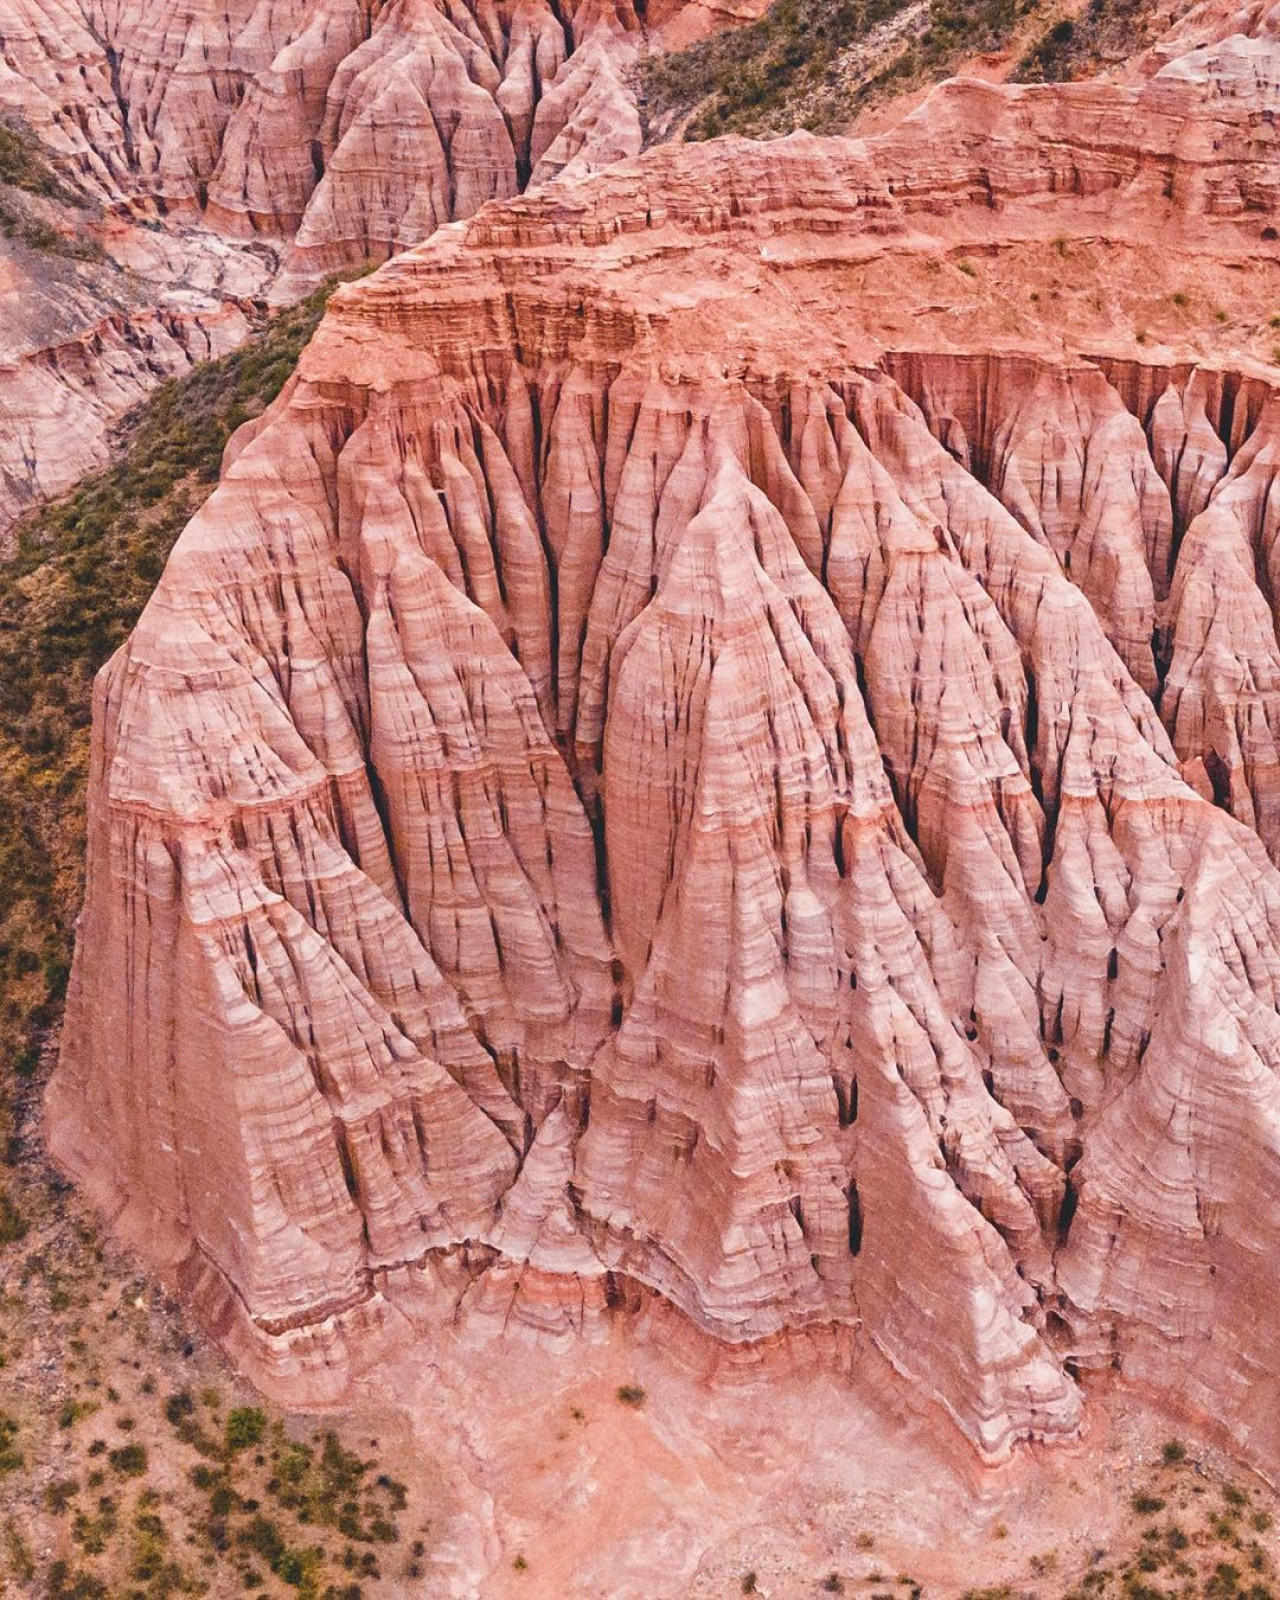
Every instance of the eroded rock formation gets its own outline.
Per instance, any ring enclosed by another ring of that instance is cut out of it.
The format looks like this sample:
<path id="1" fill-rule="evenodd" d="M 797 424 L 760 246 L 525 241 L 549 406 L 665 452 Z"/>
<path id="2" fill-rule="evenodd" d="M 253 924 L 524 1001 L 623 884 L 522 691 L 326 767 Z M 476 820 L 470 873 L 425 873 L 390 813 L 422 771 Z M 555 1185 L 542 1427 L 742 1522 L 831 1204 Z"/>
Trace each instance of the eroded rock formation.
<path id="1" fill-rule="evenodd" d="M 380 260 L 441 224 L 559 171 L 586 172 L 640 148 L 640 121 L 623 76 L 640 27 L 632 8 L 587 0 L 562 13 L 540 0 L 468 5 L 429 0 L 326 0 L 319 7 L 286 0 L 136 6 L 40 0 L 6 0 L 0 15 L 0 106 L 22 117 L 85 190 L 107 204 L 130 204 L 151 214 L 201 217 L 224 235 L 294 241 L 293 270 L 311 283 L 336 267 Z"/>
<path id="2" fill-rule="evenodd" d="M 1147 350 L 1054 310 L 1010 310 L 1009 279 L 1067 285 L 1095 249 L 1125 296 L 1247 256 L 1258 303 L 1280 288 L 1276 245 L 1259 241 L 1280 171 L 1260 127 L 1274 98 L 1269 45 L 1237 37 L 1131 86 L 947 87 L 883 139 L 670 149 L 481 213 L 339 294 L 287 393 L 231 441 L 223 484 L 181 539 L 144 618 L 97 683 L 88 891 L 49 1118 L 53 1150 L 137 1243 L 179 1275 L 212 1325 L 267 1385 L 312 1396 L 335 1392 L 358 1345 L 431 1336 L 415 1311 L 427 1281 L 512 1330 L 570 1341 L 641 1284 L 717 1339 L 744 1345 L 820 1324 L 852 1325 L 989 1456 L 1079 1426 L 1082 1373 L 1111 1369 L 1274 1453 L 1280 1109 L 1280 911 L 1273 490 L 1280 398 L 1260 375 Z"/>
<path id="3" fill-rule="evenodd" d="M 0 408 L 13 423 L 0 430 L 0 535 L 26 505 L 61 491 L 105 458 L 108 426 L 160 380 L 242 338 L 255 303 L 292 301 L 333 273 L 382 261 L 446 223 L 561 173 L 582 175 L 640 150 L 642 128 L 628 74 L 642 35 L 631 1 L 589 0 L 563 8 L 539 0 L 457 3 L 435 0 L 251 0 L 98 4 L 96 0 L 0 0 L 0 115 L 31 131 L 76 208 L 68 221 L 55 207 L 35 205 L 36 221 L 53 232 L 55 253 L 25 246 L 21 229 L 0 225 Z M 90 249 L 68 262 L 55 237 L 80 228 Z M 34 203 L 0 185 L 0 211 L 25 213 Z"/>

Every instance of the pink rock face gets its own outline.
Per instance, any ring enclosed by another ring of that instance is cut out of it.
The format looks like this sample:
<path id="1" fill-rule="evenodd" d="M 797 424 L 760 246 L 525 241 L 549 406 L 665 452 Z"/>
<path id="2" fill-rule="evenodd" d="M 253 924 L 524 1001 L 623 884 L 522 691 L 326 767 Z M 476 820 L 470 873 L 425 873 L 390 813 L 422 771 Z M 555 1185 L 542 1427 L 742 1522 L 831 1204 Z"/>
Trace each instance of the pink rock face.
<path id="1" fill-rule="evenodd" d="M 1257 204 L 1280 180 L 1273 147 L 1251 137 L 1261 83 L 1234 42 L 1133 85 L 1011 90 L 953 84 L 884 139 L 667 150 L 481 213 L 339 294 L 289 389 L 230 442 L 223 484 L 184 534 L 134 635 L 97 681 L 87 894 L 48 1124 L 54 1152 L 149 1256 L 177 1273 L 212 1326 L 267 1387 L 312 1399 L 337 1393 L 351 1362 L 420 1337 L 427 1279 L 530 1337 L 567 1343 L 646 1285 L 715 1339 L 742 1346 L 821 1325 L 857 1328 L 988 1457 L 1078 1429 L 1085 1372 L 1114 1369 L 1274 1458 L 1280 1177 L 1280 947 L 1271 494 L 1280 402 L 1261 378 L 1096 349 L 1039 358 L 1010 332 L 1004 287 L 979 291 L 958 352 L 936 281 L 948 253 L 1070 277 L 1073 250 L 1104 239 L 1117 282 L 1257 249 Z M 884 322 L 923 291 L 910 350 L 887 340 Z"/>
<path id="2" fill-rule="evenodd" d="M 206 0 L 0 0 L 0 117 L 16 117 L 32 132 L 81 211 L 43 205 L 56 229 L 84 228 L 108 259 L 101 268 L 73 265 L 0 238 L 0 537 L 27 505 L 57 494 L 107 458 L 107 428 L 159 381 L 242 340 L 255 303 L 294 301 L 333 273 L 382 261 L 447 223 L 559 174 L 582 175 L 640 150 L 642 129 L 629 77 L 642 29 L 628 1 L 554 7 L 541 0 L 448 4 L 439 0 L 234 0 L 225 5 Z"/>
<path id="3" fill-rule="evenodd" d="M 640 122 L 625 76 L 640 33 L 631 5 L 584 0 L 563 13 L 540 0 L 451 5 L 439 0 L 294 0 L 120 4 L 110 0 L 0 0 L 0 39 L 4 39 L 0 108 L 21 115 L 86 190 L 107 203 L 157 207 L 159 214 L 199 217 L 224 236 L 292 241 L 281 298 L 339 268 L 379 260 L 426 237 L 434 228 L 566 168 L 583 173 L 640 149 Z"/>

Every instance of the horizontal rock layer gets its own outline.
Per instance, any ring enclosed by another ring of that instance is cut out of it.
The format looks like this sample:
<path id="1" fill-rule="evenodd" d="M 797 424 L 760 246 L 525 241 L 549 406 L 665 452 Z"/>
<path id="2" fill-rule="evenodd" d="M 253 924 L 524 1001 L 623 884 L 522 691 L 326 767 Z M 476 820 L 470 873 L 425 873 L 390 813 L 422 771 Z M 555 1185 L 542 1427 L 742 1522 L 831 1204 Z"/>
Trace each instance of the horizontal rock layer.
<path id="1" fill-rule="evenodd" d="M 223 484 L 181 538 L 147 613 L 97 683 L 88 888 L 48 1124 L 54 1152 L 151 1256 L 179 1272 L 209 1321 L 268 1385 L 319 1397 L 378 1332 L 404 1340 L 421 1275 L 448 1269 L 465 1303 L 546 1339 L 569 1339 L 638 1281 L 711 1335 L 740 1346 L 818 1324 L 854 1324 L 987 1455 L 1077 1429 L 1084 1372 L 1113 1369 L 1274 1452 L 1280 940 L 1271 489 L 1280 400 L 1262 377 L 1122 350 L 1039 357 L 1005 334 L 970 352 L 891 346 L 870 322 L 883 272 L 902 297 L 950 250 L 1071 262 L 1075 240 L 1106 238 L 1117 262 L 1254 248 L 1280 169 L 1256 129 L 1270 100 L 1269 56 L 1257 40 L 1229 40 L 1131 87 L 947 88 L 884 139 L 664 151 L 460 223 L 338 297 L 285 395 L 231 441 Z"/>

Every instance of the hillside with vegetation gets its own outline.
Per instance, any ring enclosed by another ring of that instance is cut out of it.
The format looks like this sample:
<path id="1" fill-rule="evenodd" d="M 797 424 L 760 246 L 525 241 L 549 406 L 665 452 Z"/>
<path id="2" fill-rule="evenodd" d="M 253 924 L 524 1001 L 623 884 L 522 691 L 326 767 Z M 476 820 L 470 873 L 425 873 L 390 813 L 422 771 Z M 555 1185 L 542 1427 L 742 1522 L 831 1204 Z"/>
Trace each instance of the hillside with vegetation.
<path id="1" fill-rule="evenodd" d="M 777 0 L 757 22 L 718 34 L 684 50 L 649 57 L 640 71 L 650 140 L 676 135 L 695 142 L 730 133 L 759 138 L 784 135 L 798 129 L 828 134 L 846 129 L 865 109 L 939 81 L 973 58 L 1010 53 L 1020 81 L 1055 81 L 1081 77 L 1127 58 L 1151 40 L 1156 12 L 1153 0 L 1093 0 L 1079 17 L 1063 16 L 1060 0 Z"/>
<path id="2" fill-rule="evenodd" d="M 102 248 L 81 229 L 85 214 L 82 199 L 59 180 L 41 147 L 29 130 L 17 122 L 0 119 L 0 238 L 16 240 L 33 250 L 85 260 L 101 260 Z"/>

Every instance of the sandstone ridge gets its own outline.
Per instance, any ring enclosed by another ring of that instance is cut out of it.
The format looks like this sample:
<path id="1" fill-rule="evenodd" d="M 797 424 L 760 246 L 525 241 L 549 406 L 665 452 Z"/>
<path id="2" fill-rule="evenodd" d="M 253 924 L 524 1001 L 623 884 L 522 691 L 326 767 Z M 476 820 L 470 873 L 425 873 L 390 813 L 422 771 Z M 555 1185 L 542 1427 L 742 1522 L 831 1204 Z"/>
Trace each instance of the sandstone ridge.
<path id="1" fill-rule="evenodd" d="M 648 1292 L 736 1348 L 834 1326 L 869 1341 L 988 1458 L 1077 1431 L 1090 1374 L 1117 1372 L 1263 1458 L 1275 1448 L 1280 1067 L 1280 655 L 1273 607 L 1280 396 L 1226 321 L 1182 349 L 1134 344 L 1131 308 L 1175 272 L 1214 272 L 1255 300 L 1280 287 L 1276 247 L 1261 240 L 1280 169 L 1257 129 L 1275 95 L 1269 42 L 1233 35 L 1130 85 L 948 86 L 882 139 L 667 149 L 456 222 L 370 279 L 342 290 L 281 400 L 231 440 L 222 485 L 182 537 L 138 629 L 97 682 L 88 888 L 48 1124 L 54 1153 L 142 1249 L 181 1278 L 207 1321 L 266 1387 L 313 1400 L 338 1393 L 353 1360 L 430 1335 L 429 1305 L 513 1335 L 568 1345 Z M 1123 303 L 1092 320 L 1084 307 L 1100 251 Z M 1006 274 L 1055 289 L 1011 308 Z"/>

